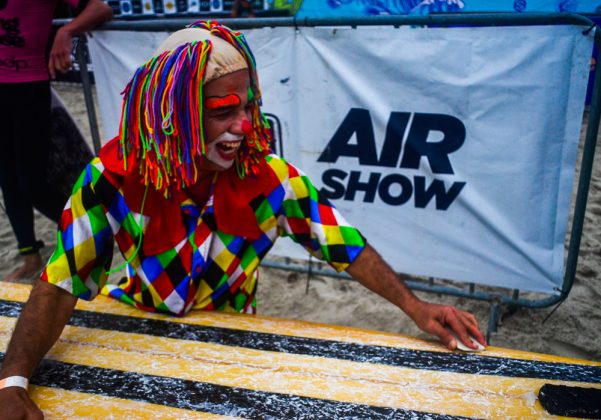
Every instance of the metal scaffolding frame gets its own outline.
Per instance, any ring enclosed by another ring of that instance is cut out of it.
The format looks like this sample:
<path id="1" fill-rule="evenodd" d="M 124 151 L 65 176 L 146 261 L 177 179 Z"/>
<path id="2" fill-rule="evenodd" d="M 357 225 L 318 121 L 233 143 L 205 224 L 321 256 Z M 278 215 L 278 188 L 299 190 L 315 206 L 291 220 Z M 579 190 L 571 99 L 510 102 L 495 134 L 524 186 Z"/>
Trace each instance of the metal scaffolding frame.
<path id="1" fill-rule="evenodd" d="M 412 289 L 427 292 L 474 299 L 489 302 L 490 307 L 487 334 L 487 338 L 490 342 L 491 333 L 496 331 L 503 306 L 512 307 L 543 308 L 558 304 L 566 299 L 574 283 L 590 182 L 601 113 L 601 72 L 596 70 L 579 174 L 565 270 L 560 294 L 537 299 L 527 299 L 520 297 L 520 290 L 498 288 L 504 292 L 498 291 L 476 290 L 476 284 L 456 282 L 468 286 L 461 289 L 444 285 L 436 285 L 433 278 L 424 281 L 411 277 L 405 282 Z M 375 25 L 438 27 L 467 26 L 523 26 L 572 25 L 581 26 L 584 35 L 595 29 L 594 42 L 597 49 L 601 44 L 601 34 L 594 22 L 583 15 L 560 13 L 524 13 L 520 14 L 506 13 L 462 13 L 421 16 L 375 16 L 356 18 L 308 18 L 298 19 L 294 17 L 280 18 L 220 19 L 223 24 L 236 29 L 249 29 L 265 27 L 293 27 L 340 26 L 351 27 Z M 114 21 L 103 24 L 99 29 L 106 30 L 151 31 L 174 31 L 180 29 L 196 19 L 207 18 L 206 16 L 192 14 L 186 17 L 147 19 L 138 21 L 130 20 Z M 82 36 L 78 42 L 77 55 L 94 148 L 97 153 L 101 146 L 87 62 L 85 55 L 86 37 Z M 348 275 L 336 273 L 332 270 L 316 269 L 310 259 L 309 264 L 303 267 L 293 264 L 264 261 L 263 266 L 287 270 L 307 272 L 309 276 L 313 274 L 350 279 Z M 55 25 L 65 24 L 67 20 L 56 20 Z"/>

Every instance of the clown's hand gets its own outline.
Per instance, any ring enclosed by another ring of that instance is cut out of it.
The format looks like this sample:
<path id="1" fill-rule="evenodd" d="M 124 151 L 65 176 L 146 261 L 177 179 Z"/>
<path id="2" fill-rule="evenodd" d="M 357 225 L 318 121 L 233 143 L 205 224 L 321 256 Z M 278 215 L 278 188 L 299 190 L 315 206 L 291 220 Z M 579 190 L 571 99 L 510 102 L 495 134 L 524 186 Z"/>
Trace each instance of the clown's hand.
<path id="1" fill-rule="evenodd" d="M 10 387 L 0 390 L 0 407 L 2 407 L 0 418 L 5 419 L 26 419 L 30 420 L 37 419 L 43 419 L 43 413 L 30 398 L 26 390 L 18 387 Z"/>
<path id="2" fill-rule="evenodd" d="M 445 346 L 452 350 L 456 349 L 458 344 L 457 340 L 449 330 L 453 331 L 462 342 L 471 349 L 479 347 L 470 341 L 468 335 L 473 336 L 480 344 L 485 345 L 485 340 L 479 328 L 478 323 L 474 315 L 451 306 L 446 306 L 428 303 L 421 300 L 414 295 L 402 280 L 382 258 L 371 245 L 367 244 L 346 271 L 355 279 L 369 289 L 378 294 L 404 311 L 416 324 L 421 330 L 439 337 Z"/>
<path id="3" fill-rule="evenodd" d="M 458 309 L 452 306 L 433 304 L 418 300 L 408 312 L 408 314 L 413 320 L 419 328 L 428 333 L 437 336 L 446 347 L 452 350 L 456 350 L 459 344 L 457 338 L 467 347 L 474 350 L 478 350 L 478 345 L 471 340 L 470 336 L 483 346 L 487 345 L 484 337 L 478 325 L 478 321 L 473 314 Z"/>

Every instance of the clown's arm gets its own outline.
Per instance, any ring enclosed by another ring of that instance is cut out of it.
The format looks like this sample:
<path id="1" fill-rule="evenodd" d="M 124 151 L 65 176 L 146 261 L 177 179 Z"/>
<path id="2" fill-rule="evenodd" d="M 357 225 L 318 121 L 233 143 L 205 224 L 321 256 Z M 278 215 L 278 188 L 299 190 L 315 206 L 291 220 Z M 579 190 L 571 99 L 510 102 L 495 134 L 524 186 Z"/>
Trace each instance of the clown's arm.
<path id="1" fill-rule="evenodd" d="M 19 318 L 0 370 L 0 378 L 7 378 L 15 375 L 29 378 L 42 358 L 57 340 L 74 309 L 77 299 L 69 293 L 51 284 L 38 280 Z M 0 407 L 3 407 L 2 418 L 42 418 L 42 413 L 39 409 L 31 400 L 26 390 L 22 388 L 13 386 L 5 388 L 0 390 Z"/>
<path id="2" fill-rule="evenodd" d="M 109 223 L 95 189 L 96 183 L 107 181 L 99 171 L 102 166 L 99 160 L 95 159 L 93 164 L 89 164 L 83 171 L 74 188 L 72 195 L 63 211 L 56 248 L 40 279 L 36 283 L 21 313 L 6 352 L 0 371 L 0 380 L 13 376 L 30 378 L 39 362 L 56 342 L 70 317 L 79 297 L 90 300 L 94 298 L 106 282 L 113 255 L 113 236 L 109 233 Z M 0 407 L 7 407 L 0 415 L 1 419 L 22 418 L 41 418 L 41 412 L 30 399 L 25 389 L 13 386 L 0 389 Z M 77 238 L 90 238 L 89 233 L 90 220 L 94 221 L 96 235 L 93 240 L 94 252 L 83 252 L 81 247 L 76 251 L 65 248 L 79 243 Z"/>
<path id="3" fill-rule="evenodd" d="M 486 344 L 475 317 L 471 314 L 454 307 L 427 303 L 416 297 L 402 280 L 365 239 L 356 228 L 349 224 L 335 207 L 321 192 L 317 190 L 304 172 L 282 159 L 273 156 L 268 159 L 270 164 L 283 180 L 282 189 L 286 191 L 281 208 L 283 217 L 278 218 L 282 235 L 289 237 L 303 246 L 314 256 L 327 262 L 338 271 L 346 270 L 348 274 L 367 288 L 383 297 L 401 309 L 424 331 L 439 337 L 446 346 L 454 350 L 457 346 L 457 341 L 447 329 L 451 329 L 463 343 L 473 349 L 478 347 L 470 341 L 468 335 L 473 336 L 481 345 Z"/>
<path id="4" fill-rule="evenodd" d="M 483 345 L 486 345 L 484 337 L 479 328 L 478 323 L 474 315 L 451 306 L 438 305 L 422 301 L 414 295 L 404 282 L 368 243 L 355 260 L 346 270 L 348 274 L 367 288 L 383 297 L 404 311 L 416 324 L 419 328 L 428 333 L 438 336 L 449 349 L 454 349 L 458 346 L 455 338 L 447 331 L 447 327 L 454 331 L 463 343 L 474 349 L 478 347 L 470 341 L 468 335 L 472 336 Z"/>

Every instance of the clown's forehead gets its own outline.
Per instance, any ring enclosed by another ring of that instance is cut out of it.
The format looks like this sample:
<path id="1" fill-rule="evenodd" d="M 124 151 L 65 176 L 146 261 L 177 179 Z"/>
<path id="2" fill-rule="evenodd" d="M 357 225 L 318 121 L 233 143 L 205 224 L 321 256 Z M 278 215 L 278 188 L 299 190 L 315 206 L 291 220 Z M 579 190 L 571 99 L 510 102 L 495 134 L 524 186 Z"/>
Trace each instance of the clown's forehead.
<path id="1" fill-rule="evenodd" d="M 247 70 L 240 70 L 217 79 L 213 81 L 205 87 L 203 94 L 204 98 L 203 101 L 205 107 L 227 106 L 238 105 L 246 99 L 246 95 L 249 89 L 249 76 Z"/>
<path id="2" fill-rule="evenodd" d="M 241 51 L 237 50 L 233 45 L 207 30 L 202 28 L 185 28 L 173 33 L 159 45 L 154 54 L 155 56 L 167 51 L 171 52 L 183 47 L 189 48 L 191 44 L 204 41 L 209 41 L 212 45 L 208 59 L 204 76 L 203 83 L 206 84 L 216 79 L 233 72 L 244 69 L 248 69 L 248 65 Z"/>

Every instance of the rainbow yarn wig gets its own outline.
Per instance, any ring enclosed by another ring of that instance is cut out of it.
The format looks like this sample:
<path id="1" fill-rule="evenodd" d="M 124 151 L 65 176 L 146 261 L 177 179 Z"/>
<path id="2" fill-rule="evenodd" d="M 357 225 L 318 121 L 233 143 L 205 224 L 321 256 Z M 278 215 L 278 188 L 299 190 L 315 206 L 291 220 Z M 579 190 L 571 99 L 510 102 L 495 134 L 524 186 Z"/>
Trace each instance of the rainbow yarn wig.
<path id="1" fill-rule="evenodd" d="M 181 189 L 196 183 L 202 155 L 206 153 L 202 121 L 203 105 L 203 86 L 213 80 L 238 70 L 247 69 L 250 77 L 249 102 L 251 106 L 251 116 L 252 132 L 246 136 L 236 158 L 235 165 L 239 176 L 243 178 L 249 174 L 257 174 L 259 158 L 268 152 L 270 139 L 269 125 L 260 110 L 261 96 L 254 57 L 243 35 L 213 21 L 197 21 L 168 37 L 158 49 L 153 57 L 137 69 L 132 79 L 125 88 L 119 134 L 125 165 L 127 165 L 127 155 L 134 155 L 145 185 L 152 185 L 167 197 L 172 188 Z"/>

